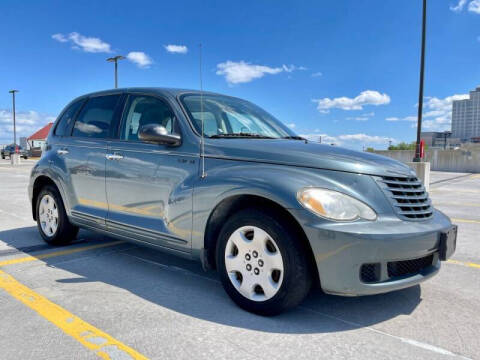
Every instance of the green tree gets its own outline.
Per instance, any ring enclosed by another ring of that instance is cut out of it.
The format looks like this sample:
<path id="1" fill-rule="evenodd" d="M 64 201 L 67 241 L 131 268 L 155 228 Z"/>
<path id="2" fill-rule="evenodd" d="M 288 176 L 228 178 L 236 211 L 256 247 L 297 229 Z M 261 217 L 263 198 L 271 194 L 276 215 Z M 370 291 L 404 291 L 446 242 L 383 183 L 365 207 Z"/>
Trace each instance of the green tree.
<path id="1" fill-rule="evenodd" d="M 416 148 L 416 142 L 414 141 L 410 143 L 401 142 L 396 145 L 390 145 L 388 148 L 388 150 L 415 150 Z M 424 149 L 427 150 L 428 148 L 428 147 L 426 144 Z"/>
<path id="2" fill-rule="evenodd" d="M 416 142 L 407 143 L 403 142 L 401 142 L 396 145 L 390 145 L 388 148 L 388 150 L 415 150 L 416 144 Z"/>

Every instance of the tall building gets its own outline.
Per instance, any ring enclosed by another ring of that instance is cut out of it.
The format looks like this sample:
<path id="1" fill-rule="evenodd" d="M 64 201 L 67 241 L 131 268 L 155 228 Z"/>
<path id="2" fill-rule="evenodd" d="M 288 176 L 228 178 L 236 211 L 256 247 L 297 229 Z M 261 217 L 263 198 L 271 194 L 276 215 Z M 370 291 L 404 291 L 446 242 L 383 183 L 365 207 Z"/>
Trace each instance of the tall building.
<path id="1" fill-rule="evenodd" d="M 480 137 L 480 87 L 477 87 L 474 91 L 470 91 L 469 99 L 459 100 L 453 101 L 452 114 L 452 138 L 458 138 L 463 142 L 473 140 L 471 139 Z"/>

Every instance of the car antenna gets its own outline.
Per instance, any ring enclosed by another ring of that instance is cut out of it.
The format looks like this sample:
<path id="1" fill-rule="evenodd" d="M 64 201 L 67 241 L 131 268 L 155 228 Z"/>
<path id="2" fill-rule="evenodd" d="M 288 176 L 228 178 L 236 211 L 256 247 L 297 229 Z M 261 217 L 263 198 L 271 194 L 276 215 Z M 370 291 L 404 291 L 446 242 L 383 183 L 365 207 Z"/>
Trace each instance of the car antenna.
<path id="1" fill-rule="evenodd" d="M 203 94 L 202 68 L 202 45 L 200 42 L 199 47 L 199 69 L 200 91 L 200 107 L 201 129 L 201 133 L 200 150 L 201 172 L 201 177 L 202 179 L 206 177 L 205 166 L 205 160 L 204 137 L 204 127 Z"/>

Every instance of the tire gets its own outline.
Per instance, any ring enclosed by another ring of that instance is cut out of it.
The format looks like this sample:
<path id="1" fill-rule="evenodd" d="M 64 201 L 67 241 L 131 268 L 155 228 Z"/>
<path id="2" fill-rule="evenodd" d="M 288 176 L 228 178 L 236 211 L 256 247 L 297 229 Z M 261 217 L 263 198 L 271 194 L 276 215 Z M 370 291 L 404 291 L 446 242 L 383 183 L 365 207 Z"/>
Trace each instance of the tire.
<path id="1" fill-rule="evenodd" d="M 232 300 L 240 307 L 250 312 L 261 315 L 270 316 L 276 315 L 301 303 L 308 294 L 312 284 L 312 278 L 305 247 L 294 230 L 276 214 L 256 209 L 245 209 L 233 215 L 224 225 L 220 233 L 216 249 L 216 262 L 223 287 Z"/>
<path id="2" fill-rule="evenodd" d="M 70 223 L 65 210 L 62 199 L 56 187 L 47 184 L 40 192 L 36 200 L 36 209 L 37 227 L 44 241 L 53 245 L 67 245 L 73 240 L 74 240 L 78 232 L 78 228 Z"/>

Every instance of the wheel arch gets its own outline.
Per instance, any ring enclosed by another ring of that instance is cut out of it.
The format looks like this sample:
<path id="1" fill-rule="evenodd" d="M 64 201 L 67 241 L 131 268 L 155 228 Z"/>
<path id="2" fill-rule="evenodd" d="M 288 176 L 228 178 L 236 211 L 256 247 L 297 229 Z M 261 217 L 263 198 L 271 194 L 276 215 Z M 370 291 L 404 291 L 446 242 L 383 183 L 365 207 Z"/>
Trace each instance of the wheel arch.
<path id="1" fill-rule="evenodd" d="M 31 203 L 32 209 L 32 216 L 34 220 L 37 220 L 36 207 L 37 202 L 37 198 L 40 192 L 45 186 L 49 185 L 54 186 L 59 192 L 61 197 L 61 195 L 60 190 L 55 182 L 49 177 L 45 175 L 39 175 L 35 180 L 33 185 L 32 194 L 32 199 Z M 62 200 L 63 202 L 63 197 Z"/>
<path id="2" fill-rule="evenodd" d="M 312 270 L 311 274 L 316 278 L 312 279 L 318 283 L 318 273 L 314 256 L 313 251 L 307 237 L 300 224 L 292 214 L 284 207 L 278 203 L 270 199 L 257 195 L 243 194 L 245 195 L 233 195 L 226 198 L 219 202 L 212 211 L 209 216 L 205 230 L 204 237 L 204 251 L 203 260 L 207 268 L 216 269 L 216 245 L 218 236 L 225 221 L 234 213 L 240 210 L 254 206 L 255 208 L 263 210 L 275 215 L 290 225 L 298 235 L 308 259 Z"/>

